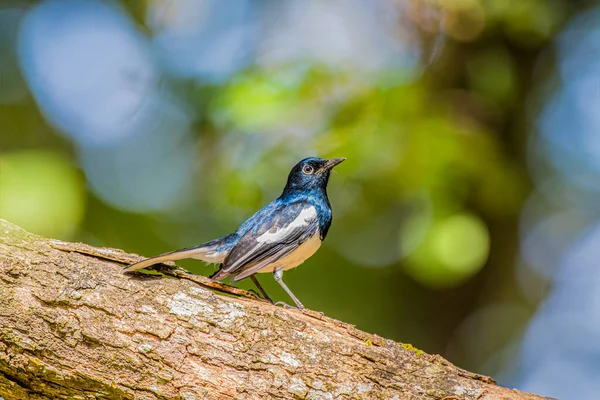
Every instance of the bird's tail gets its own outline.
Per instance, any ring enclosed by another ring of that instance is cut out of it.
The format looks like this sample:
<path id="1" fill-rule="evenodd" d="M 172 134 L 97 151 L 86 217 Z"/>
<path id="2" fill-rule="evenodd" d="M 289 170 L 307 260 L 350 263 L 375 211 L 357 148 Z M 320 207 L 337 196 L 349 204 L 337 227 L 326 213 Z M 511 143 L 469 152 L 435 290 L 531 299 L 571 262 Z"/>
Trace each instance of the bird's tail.
<path id="1" fill-rule="evenodd" d="M 196 246 L 182 249 L 158 255 L 128 266 L 124 270 L 125 273 L 142 269 L 150 266 L 168 261 L 172 261 L 191 258 L 200 260 L 211 263 L 221 263 L 225 258 L 235 243 L 237 237 L 233 234 Z"/>

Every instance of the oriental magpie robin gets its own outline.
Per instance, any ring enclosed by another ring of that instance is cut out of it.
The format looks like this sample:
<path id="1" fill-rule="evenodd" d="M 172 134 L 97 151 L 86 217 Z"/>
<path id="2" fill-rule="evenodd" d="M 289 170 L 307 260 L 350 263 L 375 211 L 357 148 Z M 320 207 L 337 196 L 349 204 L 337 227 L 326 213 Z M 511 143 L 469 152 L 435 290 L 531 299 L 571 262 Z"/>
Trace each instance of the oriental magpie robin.
<path id="1" fill-rule="evenodd" d="M 282 280 L 283 271 L 293 268 L 301 264 L 316 252 L 327 235 L 332 219 L 332 211 L 327 195 L 326 189 L 332 168 L 346 159 L 340 158 L 329 160 L 311 157 L 303 160 L 293 167 L 289 175 L 287 183 L 281 196 L 261 209 L 241 225 L 234 233 L 205 243 L 200 245 L 162 254 L 128 266 L 124 271 L 129 272 L 167 261 L 193 258 L 212 263 L 221 263 L 220 268 L 211 278 L 218 282 L 232 275 L 231 283 L 247 278 L 251 278 L 266 299 L 271 300 L 253 274 L 271 272 L 276 280 L 300 309 L 304 307 Z"/>

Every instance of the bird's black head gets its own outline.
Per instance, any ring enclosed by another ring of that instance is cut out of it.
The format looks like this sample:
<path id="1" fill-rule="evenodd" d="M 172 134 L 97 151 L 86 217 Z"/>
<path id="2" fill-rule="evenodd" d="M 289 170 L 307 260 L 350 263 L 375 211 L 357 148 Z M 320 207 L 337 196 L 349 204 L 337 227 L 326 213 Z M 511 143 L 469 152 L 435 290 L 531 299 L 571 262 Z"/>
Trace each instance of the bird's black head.
<path id="1" fill-rule="evenodd" d="M 330 176 L 331 169 L 346 159 L 344 158 L 337 158 L 329 160 L 314 157 L 310 157 L 304 159 L 294 166 L 290 172 L 286 186 L 283 194 L 301 191 L 325 190 Z"/>

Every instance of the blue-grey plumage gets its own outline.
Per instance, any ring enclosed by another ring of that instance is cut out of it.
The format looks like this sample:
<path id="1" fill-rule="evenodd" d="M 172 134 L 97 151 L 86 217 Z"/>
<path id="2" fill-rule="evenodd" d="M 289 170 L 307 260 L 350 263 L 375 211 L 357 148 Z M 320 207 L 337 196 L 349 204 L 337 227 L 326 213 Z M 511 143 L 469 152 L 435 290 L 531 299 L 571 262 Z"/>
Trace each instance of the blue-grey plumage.
<path id="1" fill-rule="evenodd" d="M 196 246 L 162 254 L 127 267 L 126 272 L 138 270 L 162 262 L 190 258 L 221 264 L 220 268 L 211 278 L 217 282 L 233 275 L 232 282 L 251 277 L 267 298 L 266 294 L 252 275 L 258 273 L 273 272 L 276 279 L 296 303 L 299 308 L 304 307 L 281 280 L 282 271 L 298 266 L 315 253 L 327 235 L 332 219 L 332 213 L 326 190 L 331 169 L 346 159 L 344 158 L 329 160 L 311 157 L 300 161 L 290 172 L 287 183 L 281 196 L 258 211 L 240 226 L 233 234 Z"/>

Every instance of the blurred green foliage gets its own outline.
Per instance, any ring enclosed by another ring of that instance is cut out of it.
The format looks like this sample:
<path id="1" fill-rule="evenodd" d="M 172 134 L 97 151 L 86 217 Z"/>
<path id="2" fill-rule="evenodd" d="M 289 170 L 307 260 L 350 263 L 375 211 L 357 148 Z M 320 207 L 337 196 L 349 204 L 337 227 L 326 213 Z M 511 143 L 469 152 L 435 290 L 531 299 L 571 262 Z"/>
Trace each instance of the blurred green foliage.
<path id="1" fill-rule="evenodd" d="M 14 223 L 39 234 L 54 237 L 72 237 L 76 228 L 82 220 L 85 201 L 81 176 L 65 157 L 59 153 L 40 151 L 21 151 L 2 154 L 0 158 L 0 215 Z"/>

